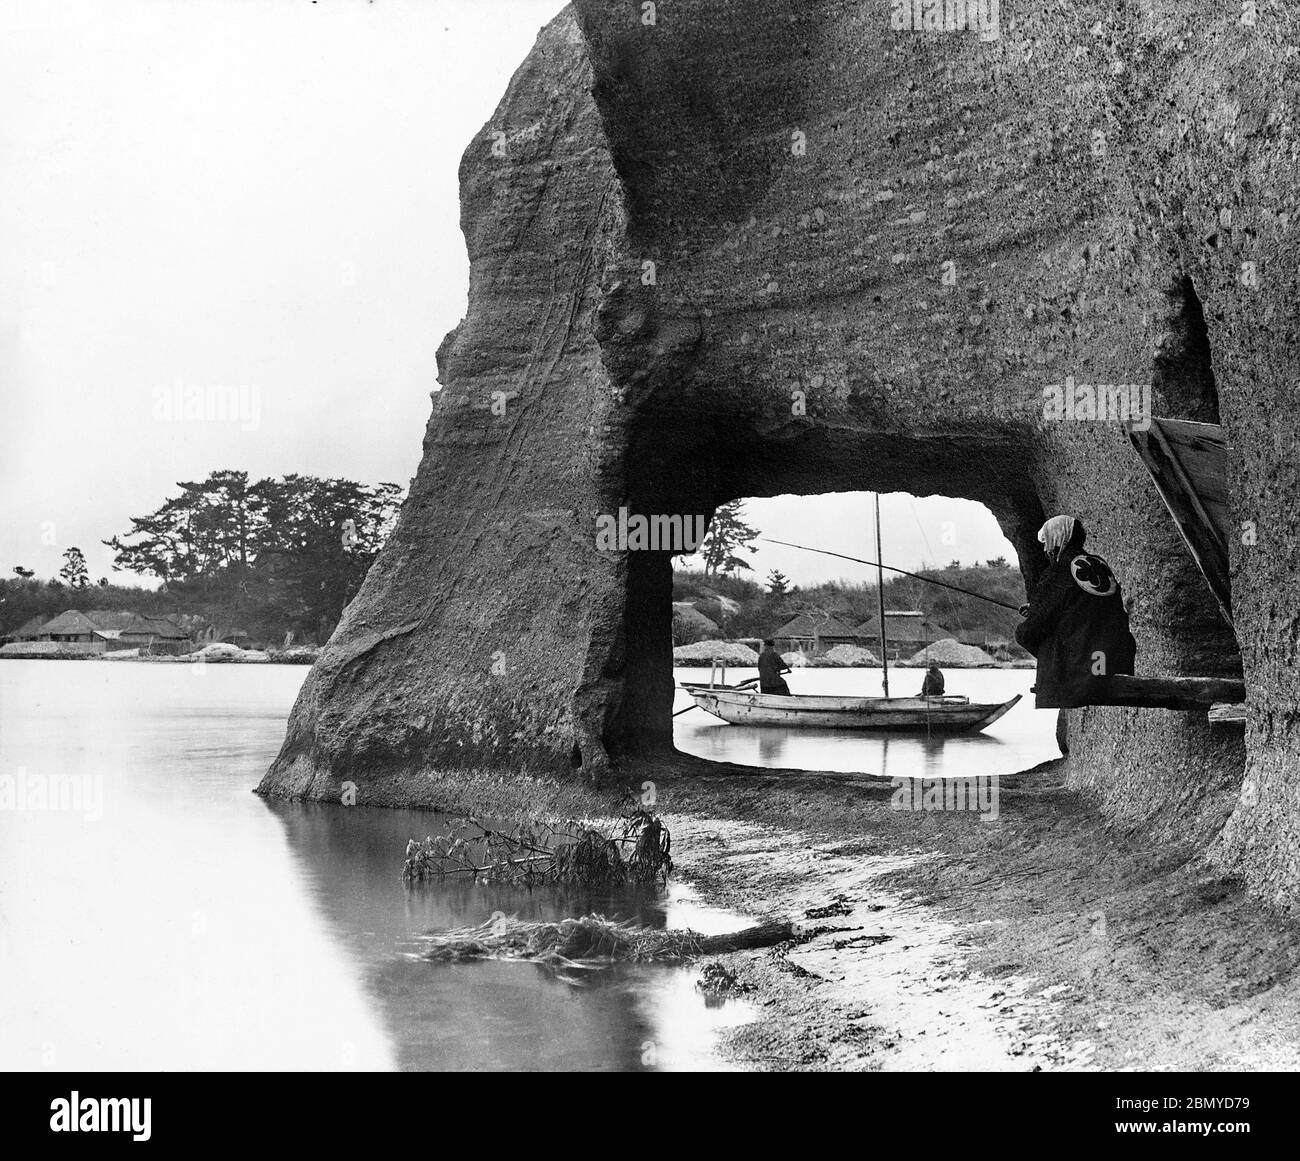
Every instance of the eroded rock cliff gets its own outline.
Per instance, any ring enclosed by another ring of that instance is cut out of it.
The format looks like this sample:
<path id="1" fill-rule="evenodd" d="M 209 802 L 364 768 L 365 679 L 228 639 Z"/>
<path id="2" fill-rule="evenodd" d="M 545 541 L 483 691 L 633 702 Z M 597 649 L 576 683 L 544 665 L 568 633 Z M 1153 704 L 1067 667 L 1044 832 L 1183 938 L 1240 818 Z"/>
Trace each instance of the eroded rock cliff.
<path id="1" fill-rule="evenodd" d="M 1140 673 L 1245 674 L 1251 703 L 1246 735 L 1212 732 L 1198 714 L 1097 708 L 1070 714 L 1071 776 L 1118 824 L 1200 844 L 1258 893 L 1286 907 L 1300 897 L 1300 761 L 1297 756 L 1300 529 L 1296 517 L 1296 289 L 1297 17 L 1278 3 L 1261 0 L 1254 23 L 1220 0 L 1003 3 L 998 35 L 894 30 L 888 0 L 663 0 L 651 25 L 631 0 L 577 0 L 544 31 L 462 164 L 462 220 L 472 265 L 469 317 L 444 342 L 422 463 L 398 527 L 305 686 L 263 792 L 334 799 L 350 779 L 363 802 L 422 802 L 427 771 L 495 769 L 601 778 L 620 757 L 671 748 L 670 557 L 664 552 L 601 552 L 594 543 L 597 516 L 613 513 L 706 514 L 733 497 L 875 488 L 972 497 L 995 511 L 1032 581 L 1040 558 L 1032 536 L 1046 514 L 1076 512 L 1133 597 Z M 1044 418 L 1044 386 L 1073 383 L 1152 384 L 1155 415 L 1222 421 L 1232 444 L 1230 487 L 1243 534 L 1231 549 L 1235 635 L 1223 620 L 1117 423 Z"/>

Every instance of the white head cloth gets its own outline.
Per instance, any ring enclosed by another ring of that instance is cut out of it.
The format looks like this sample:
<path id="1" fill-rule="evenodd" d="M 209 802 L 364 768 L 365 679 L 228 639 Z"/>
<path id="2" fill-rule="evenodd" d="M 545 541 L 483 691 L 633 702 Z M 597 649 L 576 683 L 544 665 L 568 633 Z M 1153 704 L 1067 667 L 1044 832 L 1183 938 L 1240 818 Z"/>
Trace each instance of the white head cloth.
<path id="1" fill-rule="evenodd" d="M 1073 516 L 1059 515 L 1051 518 L 1039 530 L 1038 539 L 1044 546 L 1047 553 L 1054 558 L 1070 540 L 1074 533 L 1077 521 Z"/>

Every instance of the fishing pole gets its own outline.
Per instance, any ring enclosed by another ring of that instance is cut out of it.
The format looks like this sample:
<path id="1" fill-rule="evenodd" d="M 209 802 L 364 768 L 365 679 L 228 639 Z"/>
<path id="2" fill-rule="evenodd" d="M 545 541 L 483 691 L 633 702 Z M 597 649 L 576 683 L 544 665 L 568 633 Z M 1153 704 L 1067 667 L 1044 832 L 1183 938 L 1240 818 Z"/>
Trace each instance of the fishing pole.
<path id="1" fill-rule="evenodd" d="M 923 582 L 952 590 L 1018 613 L 1019 607 L 1013 606 L 982 594 L 911 572 L 876 562 L 853 557 L 838 553 L 768 538 L 759 538 L 767 542 L 830 556 L 858 563 L 880 568 L 914 578 Z"/>

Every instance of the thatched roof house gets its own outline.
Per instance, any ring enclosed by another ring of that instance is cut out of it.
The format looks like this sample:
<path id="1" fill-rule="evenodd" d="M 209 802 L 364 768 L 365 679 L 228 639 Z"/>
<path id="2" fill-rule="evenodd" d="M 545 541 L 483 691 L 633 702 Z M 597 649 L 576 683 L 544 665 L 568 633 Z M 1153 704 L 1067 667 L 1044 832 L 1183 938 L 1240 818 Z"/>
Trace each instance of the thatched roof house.
<path id="1" fill-rule="evenodd" d="M 74 609 L 59 614 L 41 627 L 37 636 L 37 640 L 74 641 L 92 641 L 99 631 L 99 627 L 84 614 Z"/>
<path id="2" fill-rule="evenodd" d="M 673 602 L 672 607 L 673 630 L 674 640 L 686 643 L 717 636 L 720 630 L 718 624 L 688 602 Z"/>
<path id="3" fill-rule="evenodd" d="M 96 610 L 86 613 L 74 609 L 64 611 L 51 619 L 33 618 L 8 637 L 14 643 L 42 642 L 56 645 L 65 652 L 96 653 L 117 649 L 142 648 L 150 652 L 177 653 L 188 652 L 191 643 L 189 633 L 168 617 L 143 615 L 127 610 Z"/>
<path id="4" fill-rule="evenodd" d="M 10 641 L 37 641 L 40 630 L 51 619 L 44 615 L 38 615 L 33 617 L 3 639 Z"/>
<path id="5" fill-rule="evenodd" d="M 27 643 L 34 642 L 47 643 L 66 653 L 98 653 L 106 650 L 109 638 L 83 613 L 78 610 L 68 610 L 47 621 L 36 630 L 35 635 L 25 639 Z"/>
<path id="6" fill-rule="evenodd" d="M 191 642 L 189 633 L 167 617 L 133 614 L 131 620 L 117 632 L 118 647 L 127 648 L 143 647 L 153 652 L 172 653 L 186 652 Z"/>
<path id="7" fill-rule="evenodd" d="M 851 645 L 859 643 L 857 636 L 852 628 L 833 616 L 823 616 L 815 614 L 802 613 L 795 616 L 773 634 L 779 650 L 791 650 L 807 648 L 826 648 L 838 645 Z"/>
<path id="8" fill-rule="evenodd" d="M 119 631 L 127 627 L 139 615 L 130 610 L 111 610 L 99 609 L 90 611 L 85 615 L 100 631 Z"/>
<path id="9" fill-rule="evenodd" d="M 932 642 L 952 637 L 952 632 L 927 620 L 921 610 L 887 610 L 885 614 L 885 625 L 888 650 L 891 657 L 910 653 Z M 869 644 L 878 646 L 880 638 L 880 620 L 877 615 L 861 623 L 854 630 L 857 641 L 865 645 Z"/>

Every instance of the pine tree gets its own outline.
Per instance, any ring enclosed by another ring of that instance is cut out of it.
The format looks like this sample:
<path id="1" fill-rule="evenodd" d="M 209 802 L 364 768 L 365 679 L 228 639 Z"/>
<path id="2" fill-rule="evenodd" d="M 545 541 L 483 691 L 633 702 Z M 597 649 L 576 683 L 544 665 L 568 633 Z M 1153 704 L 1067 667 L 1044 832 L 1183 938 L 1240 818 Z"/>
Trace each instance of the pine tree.
<path id="1" fill-rule="evenodd" d="M 758 537 L 758 530 L 743 522 L 743 502 L 735 499 L 717 509 L 705 535 L 699 551 L 703 557 L 706 575 L 715 576 L 720 572 L 726 576 L 741 569 L 750 570 L 750 565 L 735 553 L 744 549 L 753 554 L 759 550 L 750 543 Z"/>
<path id="2" fill-rule="evenodd" d="M 59 570 L 59 575 L 69 587 L 81 589 L 88 586 L 89 582 L 88 572 L 84 555 L 78 547 L 71 547 L 64 552 L 64 566 Z"/>

